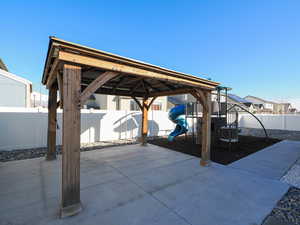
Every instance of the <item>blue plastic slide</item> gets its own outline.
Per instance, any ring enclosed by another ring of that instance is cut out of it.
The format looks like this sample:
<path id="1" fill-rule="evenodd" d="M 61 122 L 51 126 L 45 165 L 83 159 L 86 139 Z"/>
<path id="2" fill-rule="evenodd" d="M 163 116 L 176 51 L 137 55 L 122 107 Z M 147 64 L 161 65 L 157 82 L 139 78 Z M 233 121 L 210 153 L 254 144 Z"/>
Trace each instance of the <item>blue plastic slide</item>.
<path id="1" fill-rule="evenodd" d="M 187 107 L 183 104 L 181 104 L 174 107 L 170 110 L 168 115 L 170 120 L 176 124 L 174 131 L 169 134 L 168 139 L 169 141 L 173 141 L 175 137 L 185 133 L 188 131 L 188 124 L 184 116 L 186 108 Z"/>

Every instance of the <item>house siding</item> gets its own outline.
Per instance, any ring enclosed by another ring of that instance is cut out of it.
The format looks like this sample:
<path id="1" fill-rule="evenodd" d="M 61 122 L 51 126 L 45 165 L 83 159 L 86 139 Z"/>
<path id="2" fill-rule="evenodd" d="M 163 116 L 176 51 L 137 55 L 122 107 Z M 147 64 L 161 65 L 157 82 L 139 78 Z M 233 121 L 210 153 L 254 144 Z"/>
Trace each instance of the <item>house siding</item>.
<path id="1" fill-rule="evenodd" d="M 24 84 L 15 80 L 9 78 L 0 74 L 0 106 L 11 107 L 25 107 L 27 106 L 26 101 L 27 97 L 27 86 Z"/>

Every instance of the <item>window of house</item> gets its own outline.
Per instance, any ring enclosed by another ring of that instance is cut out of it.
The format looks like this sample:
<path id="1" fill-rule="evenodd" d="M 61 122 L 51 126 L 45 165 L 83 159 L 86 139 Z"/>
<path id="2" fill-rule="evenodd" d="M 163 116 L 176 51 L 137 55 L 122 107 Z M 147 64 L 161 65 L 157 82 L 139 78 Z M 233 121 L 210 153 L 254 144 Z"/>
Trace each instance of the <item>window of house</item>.
<path id="1" fill-rule="evenodd" d="M 158 102 L 156 102 L 151 105 L 151 110 L 162 110 L 162 103 Z"/>

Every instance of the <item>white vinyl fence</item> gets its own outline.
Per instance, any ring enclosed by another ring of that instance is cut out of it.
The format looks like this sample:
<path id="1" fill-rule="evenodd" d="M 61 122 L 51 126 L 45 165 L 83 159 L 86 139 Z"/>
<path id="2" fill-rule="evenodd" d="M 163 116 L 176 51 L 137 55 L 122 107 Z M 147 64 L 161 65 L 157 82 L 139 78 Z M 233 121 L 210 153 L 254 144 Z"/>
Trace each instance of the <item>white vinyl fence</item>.
<path id="1" fill-rule="evenodd" d="M 46 109 L 0 108 L 0 150 L 7 150 L 33 148 L 46 147 L 47 143 L 47 122 L 48 114 Z M 130 139 L 138 137 L 140 133 L 141 113 L 137 111 L 121 111 L 87 110 L 81 110 L 81 143 L 91 143 L 101 141 L 108 141 L 122 139 Z M 148 116 L 149 120 L 149 135 L 152 136 L 168 135 L 173 130 L 175 126 L 168 118 L 168 113 L 161 111 L 150 111 Z M 62 115 L 61 111 L 58 111 L 57 126 L 57 145 L 61 144 L 62 137 L 61 133 L 62 129 Z"/>
<path id="2" fill-rule="evenodd" d="M 259 118 L 267 130 L 268 129 L 286 130 L 293 131 L 300 131 L 300 115 L 286 114 L 275 115 L 273 114 L 255 114 L 255 116 Z M 239 127 L 250 128 L 261 128 L 260 124 L 258 122 L 254 117 L 249 114 L 240 114 L 239 117 Z"/>

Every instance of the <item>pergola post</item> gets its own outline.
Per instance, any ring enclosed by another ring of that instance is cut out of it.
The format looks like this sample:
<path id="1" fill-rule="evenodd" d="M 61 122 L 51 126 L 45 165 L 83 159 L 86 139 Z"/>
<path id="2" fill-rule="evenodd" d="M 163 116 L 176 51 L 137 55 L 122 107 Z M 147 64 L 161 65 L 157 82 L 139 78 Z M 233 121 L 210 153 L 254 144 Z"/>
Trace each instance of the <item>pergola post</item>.
<path id="1" fill-rule="evenodd" d="M 203 91 L 205 103 L 204 101 L 205 107 L 203 107 L 202 127 L 202 141 L 201 158 L 200 165 L 204 166 L 208 166 L 210 163 L 210 157 L 211 137 L 211 92 L 207 91 L 205 92 L 204 93 Z"/>
<path id="2" fill-rule="evenodd" d="M 191 93 L 201 104 L 203 109 L 202 122 L 201 134 L 202 138 L 201 142 L 201 156 L 200 165 L 205 166 L 211 165 L 210 164 L 210 157 L 211 137 L 211 92 L 209 91 L 200 90 L 196 89 L 191 92 Z"/>
<path id="3" fill-rule="evenodd" d="M 47 149 L 46 160 L 52 160 L 56 159 L 56 132 L 57 112 L 57 86 L 58 85 L 54 84 L 49 88 L 48 107 L 48 126 L 47 145 Z"/>
<path id="4" fill-rule="evenodd" d="M 147 144 L 148 125 L 148 108 L 149 110 L 148 104 L 148 100 L 147 98 L 143 98 L 142 107 L 142 121 L 141 138 L 141 144 L 142 146 L 146 146 Z"/>
<path id="5" fill-rule="evenodd" d="M 81 67 L 69 64 L 64 64 L 63 69 L 63 114 L 62 147 L 62 182 L 61 205 L 61 217 L 71 216 L 79 213 L 82 209 L 80 199 L 80 114 L 81 74 Z"/>

